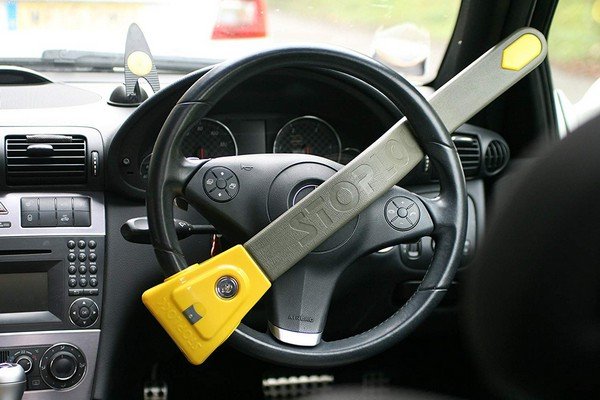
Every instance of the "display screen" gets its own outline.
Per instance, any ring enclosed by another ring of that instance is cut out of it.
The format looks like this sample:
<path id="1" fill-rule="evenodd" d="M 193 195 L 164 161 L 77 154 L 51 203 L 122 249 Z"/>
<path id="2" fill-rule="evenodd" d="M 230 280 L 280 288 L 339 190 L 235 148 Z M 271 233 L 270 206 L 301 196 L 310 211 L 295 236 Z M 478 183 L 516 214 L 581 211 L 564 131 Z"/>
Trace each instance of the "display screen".
<path id="1" fill-rule="evenodd" d="M 45 272 L 33 272 L 31 273 L 6 273 L 0 274 L 0 313 L 14 313 L 23 312 L 48 311 L 48 274 Z"/>

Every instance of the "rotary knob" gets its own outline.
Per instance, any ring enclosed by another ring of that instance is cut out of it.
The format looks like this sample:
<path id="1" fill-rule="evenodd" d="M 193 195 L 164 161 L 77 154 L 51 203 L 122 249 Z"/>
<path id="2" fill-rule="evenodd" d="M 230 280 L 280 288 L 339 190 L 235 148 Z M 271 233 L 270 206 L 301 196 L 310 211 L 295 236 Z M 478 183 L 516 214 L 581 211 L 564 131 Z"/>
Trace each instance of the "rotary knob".
<path id="1" fill-rule="evenodd" d="M 67 351 L 63 351 L 55 354 L 50 358 L 49 367 L 49 372 L 52 376 L 58 380 L 62 381 L 66 381 L 72 378 L 75 374 L 77 370 L 77 362 L 74 355 Z"/>
<path id="2" fill-rule="evenodd" d="M 25 373 L 29 373 L 33 367 L 33 360 L 30 356 L 26 355 L 21 355 L 16 358 L 14 362 L 22 367 Z"/>
<path id="3" fill-rule="evenodd" d="M 70 344 L 58 344 L 51 347 L 45 352 L 41 359 L 40 368 L 40 374 L 45 383 L 49 386 L 57 390 L 64 389 L 74 386 L 83 378 L 86 368 L 86 361 L 84 356 L 78 348 Z"/>

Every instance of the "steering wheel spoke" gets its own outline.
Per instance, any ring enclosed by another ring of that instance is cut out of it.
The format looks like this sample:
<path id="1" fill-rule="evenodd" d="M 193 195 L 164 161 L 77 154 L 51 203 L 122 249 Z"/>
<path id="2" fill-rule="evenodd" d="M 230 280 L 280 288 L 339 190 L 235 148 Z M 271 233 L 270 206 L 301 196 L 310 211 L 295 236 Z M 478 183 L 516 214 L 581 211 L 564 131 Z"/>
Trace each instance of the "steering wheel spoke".
<path id="1" fill-rule="evenodd" d="M 424 236 L 430 235 L 435 230 L 434 221 L 424 199 L 420 196 L 408 190 L 395 186 L 372 204 L 360 215 L 356 231 L 346 249 L 346 253 L 355 258 L 391 246 L 401 243 L 407 243 Z"/>

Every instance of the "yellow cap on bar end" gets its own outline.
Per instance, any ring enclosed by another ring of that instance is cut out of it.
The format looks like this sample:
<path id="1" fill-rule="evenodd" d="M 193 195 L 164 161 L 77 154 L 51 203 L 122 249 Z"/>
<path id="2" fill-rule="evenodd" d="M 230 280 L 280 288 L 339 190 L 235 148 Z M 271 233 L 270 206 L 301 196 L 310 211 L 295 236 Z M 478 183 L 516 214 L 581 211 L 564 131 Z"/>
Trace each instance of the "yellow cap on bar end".
<path id="1" fill-rule="evenodd" d="M 167 332 L 192 364 L 200 364 L 233 333 L 243 318 L 270 287 L 270 282 L 243 246 L 238 245 L 200 264 L 196 264 L 170 277 L 160 284 L 144 292 L 142 299 L 144 304 Z M 220 294 L 219 282 L 224 282 L 223 289 L 231 295 Z"/>
<path id="2" fill-rule="evenodd" d="M 518 71 L 522 69 L 542 53 L 542 43 L 536 35 L 530 33 L 526 33 L 513 42 L 502 51 L 502 60 L 501 65 L 503 69 Z"/>

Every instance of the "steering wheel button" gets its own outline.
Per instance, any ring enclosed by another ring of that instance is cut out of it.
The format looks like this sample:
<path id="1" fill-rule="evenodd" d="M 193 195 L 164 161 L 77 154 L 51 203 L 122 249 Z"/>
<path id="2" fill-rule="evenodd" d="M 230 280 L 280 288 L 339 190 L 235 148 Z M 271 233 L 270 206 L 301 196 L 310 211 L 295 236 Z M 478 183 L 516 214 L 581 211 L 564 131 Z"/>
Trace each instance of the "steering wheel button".
<path id="1" fill-rule="evenodd" d="M 232 182 L 228 183 L 226 190 L 230 197 L 231 198 L 235 197 L 237 195 L 238 189 L 238 183 L 236 182 Z"/>
<path id="2" fill-rule="evenodd" d="M 230 169 L 223 167 L 215 167 L 206 172 L 203 184 L 206 194 L 213 200 L 220 202 L 225 202 L 231 199 L 237 195 L 239 188 L 239 182 L 237 177 Z"/>
<path id="3" fill-rule="evenodd" d="M 216 183 L 217 179 L 211 171 L 209 171 L 205 176 L 204 183 L 204 187 L 207 192 L 209 192 L 214 189 L 216 188 Z"/>
<path id="4" fill-rule="evenodd" d="M 227 181 L 224 179 L 222 178 L 218 178 L 216 184 L 217 188 L 221 189 L 225 189 L 227 186 Z"/>
<path id="5" fill-rule="evenodd" d="M 385 218 L 389 225 L 398 230 L 405 231 L 412 229 L 418 223 L 420 216 L 420 212 L 418 206 L 411 200 L 405 197 L 398 196 L 389 200 L 385 207 Z"/>
<path id="6" fill-rule="evenodd" d="M 420 216 L 420 212 L 417 206 L 413 206 L 410 210 L 406 218 L 410 220 L 412 224 L 416 225 L 416 224 L 419 220 Z"/>
<path id="7" fill-rule="evenodd" d="M 228 180 L 234 175 L 232 171 L 227 168 L 223 167 L 216 167 L 211 170 L 213 173 L 217 178 L 217 179 L 221 179 Z"/>
<path id="8" fill-rule="evenodd" d="M 217 189 L 212 192 L 208 194 L 212 199 L 220 202 L 229 200 L 231 197 L 227 192 L 226 190 L 222 189 Z"/>

